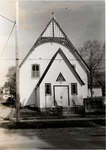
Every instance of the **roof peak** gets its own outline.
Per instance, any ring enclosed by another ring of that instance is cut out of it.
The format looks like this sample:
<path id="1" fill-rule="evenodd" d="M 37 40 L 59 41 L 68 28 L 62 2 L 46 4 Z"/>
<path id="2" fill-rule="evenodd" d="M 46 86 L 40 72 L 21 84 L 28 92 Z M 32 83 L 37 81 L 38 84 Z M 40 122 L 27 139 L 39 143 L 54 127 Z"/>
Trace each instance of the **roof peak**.
<path id="1" fill-rule="evenodd" d="M 60 38 L 58 37 L 62 38 L 66 38 L 67 37 L 63 30 L 62 29 L 59 24 L 56 20 L 54 16 L 53 15 L 49 22 L 46 26 L 42 33 L 41 32 L 40 38 L 43 37 L 57 37 Z"/>
<path id="2" fill-rule="evenodd" d="M 55 15 L 54 10 L 53 12 L 52 10 L 51 14 L 54 18 Z"/>
<path id="3" fill-rule="evenodd" d="M 72 66 L 72 65 L 69 60 L 68 60 L 66 56 L 60 47 L 55 54 L 53 56 L 46 68 L 44 72 L 38 82 L 35 88 L 35 89 L 39 87 L 39 86 L 43 80 L 49 69 L 54 61 L 58 54 L 60 54 L 63 59 L 69 68 L 75 76 L 77 80 L 78 80 L 81 85 L 84 85 L 84 83 L 82 79 L 80 77 L 76 71 Z"/>

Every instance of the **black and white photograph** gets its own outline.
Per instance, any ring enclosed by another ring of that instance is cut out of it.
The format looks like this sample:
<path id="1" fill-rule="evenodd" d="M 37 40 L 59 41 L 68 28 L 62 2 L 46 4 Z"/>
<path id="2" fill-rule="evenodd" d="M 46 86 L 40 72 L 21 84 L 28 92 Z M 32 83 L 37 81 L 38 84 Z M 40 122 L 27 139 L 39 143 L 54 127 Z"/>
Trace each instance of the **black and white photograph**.
<path id="1" fill-rule="evenodd" d="M 87 0 L 7 0 L 5 1 L 1 0 L 0 3 L 0 150 L 40 150 L 44 149 L 46 150 L 50 149 L 55 150 L 76 149 L 94 149 L 105 150 L 106 147 L 105 142 L 105 108 L 106 104 L 105 95 L 105 0 L 93 0 L 95 1 Z"/>

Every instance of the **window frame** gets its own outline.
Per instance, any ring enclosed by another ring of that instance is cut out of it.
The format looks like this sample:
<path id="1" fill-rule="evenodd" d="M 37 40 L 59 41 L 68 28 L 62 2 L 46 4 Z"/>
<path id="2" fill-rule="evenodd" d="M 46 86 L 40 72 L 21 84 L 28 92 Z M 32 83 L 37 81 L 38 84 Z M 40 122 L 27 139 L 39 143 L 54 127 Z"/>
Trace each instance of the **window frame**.
<path id="1" fill-rule="evenodd" d="M 52 88 L 51 83 L 45 83 L 45 95 L 52 95 Z M 49 88 L 50 92 L 47 92 L 47 88 L 48 84 L 50 87 Z"/>
<path id="2" fill-rule="evenodd" d="M 71 83 L 71 95 L 78 95 L 78 87 L 77 83 Z M 75 89 L 74 90 L 73 89 L 73 86 L 75 86 Z M 74 91 L 75 90 L 75 92 L 72 92 Z"/>
<path id="3" fill-rule="evenodd" d="M 34 78 L 39 78 L 40 77 L 40 65 L 38 64 L 32 64 L 31 69 L 31 77 Z M 37 66 L 39 69 L 37 71 L 36 68 Z M 32 68 L 35 67 L 35 70 Z"/>

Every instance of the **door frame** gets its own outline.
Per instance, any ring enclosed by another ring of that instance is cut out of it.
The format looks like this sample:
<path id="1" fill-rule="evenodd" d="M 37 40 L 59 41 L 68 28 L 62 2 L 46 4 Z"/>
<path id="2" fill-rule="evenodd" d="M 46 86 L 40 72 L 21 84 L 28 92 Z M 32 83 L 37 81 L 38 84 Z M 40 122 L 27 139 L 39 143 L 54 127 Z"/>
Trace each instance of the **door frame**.
<path id="1" fill-rule="evenodd" d="M 55 94 L 55 87 L 67 87 L 68 91 L 67 95 L 68 93 L 68 106 L 70 106 L 69 93 L 69 85 L 53 85 L 53 90 L 54 102 L 54 106 L 56 106 L 55 101 L 56 103 Z"/>

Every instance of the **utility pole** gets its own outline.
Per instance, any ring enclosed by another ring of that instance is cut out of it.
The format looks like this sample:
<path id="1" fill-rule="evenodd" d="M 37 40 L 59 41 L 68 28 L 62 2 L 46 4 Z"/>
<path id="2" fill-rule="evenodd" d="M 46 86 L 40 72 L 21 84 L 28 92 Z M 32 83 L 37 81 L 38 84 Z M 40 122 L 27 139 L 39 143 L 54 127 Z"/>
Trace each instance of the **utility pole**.
<path id="1" fill-rule="evenodd" d="M 20 104 L 19 89 L 19 60 L 18 45 L 18 14 L 16 14 L 15 30 L 15 41 L 16 45 L 15 43 L 16 47 L 15 49 L 16 55 L 16 122 L 19 122 L 20 120 Z M 17 11 L 18 7 L 18 0 L 16 3 L 16 13 L 18 13 L 18 9 Z"/>
<path id="2" fill-rule="evenodd" d="M 15 47 L 16 61 L 16 122 L 19 122 L 20 120 L 20 104 L 19 89 L 19 62 L 18 47 L 18 34 L 17 21 L 13 21 L 10 19 L 0 14 L 0 18 L 1 17 L 6 20 L 12 23 L 13 23 L 13 27 L 11 33 L 13 32 L 14 26 L 15 28 Z M 18 9 L 18 0 L 16 3 L 16 9 Z M 10 33 L 8 40 L 9 40 L 11 34 Z M 18 12 L 18 11 L 19 10 L 15 11 Z"/>
<path id="3" fill-rule="evenodd" d="M 15 46 L 16 60 L 16 122 L 19 122 L 20 121 L 19 117 L 20 119 L 20 101 L 19 98 L 20 100 L 19 95 L 19 61 L 18 50 L 18 46 L 17 33 L 17 22 L 15 25 Z"/>

